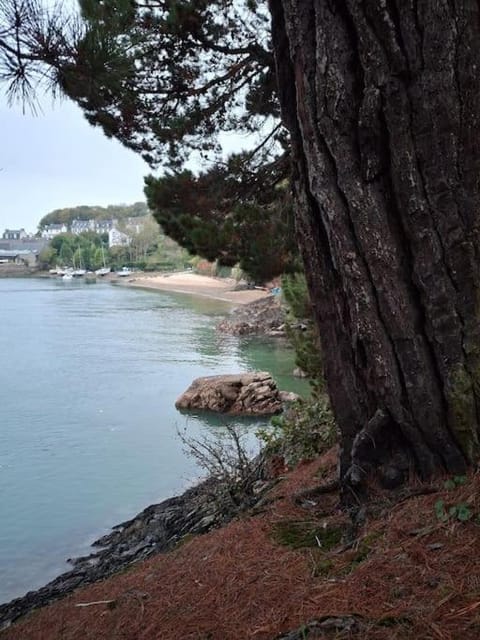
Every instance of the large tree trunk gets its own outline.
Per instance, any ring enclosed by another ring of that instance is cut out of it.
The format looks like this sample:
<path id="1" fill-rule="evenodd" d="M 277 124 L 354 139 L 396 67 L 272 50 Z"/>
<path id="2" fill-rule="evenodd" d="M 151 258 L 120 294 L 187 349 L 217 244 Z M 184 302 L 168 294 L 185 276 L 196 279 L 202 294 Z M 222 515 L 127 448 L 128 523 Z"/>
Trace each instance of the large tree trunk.
<path id="1" fill-rule="evenodd" d="M 282 117 L 292 136 L 297 226 L 315 312 L 321 336 L 329 394 L 342 436 L 341 477 L 353 485 L 361 483 L 368 471 L 375 467 L 389 485 L 401 481 L 413 467 L 425 477 L 440 469 L 458 474 L 479 457 L 480 412 L 479 251 L 478 241 L 480 158 L 480 4 L 471 0 L 270 0 Z"/>

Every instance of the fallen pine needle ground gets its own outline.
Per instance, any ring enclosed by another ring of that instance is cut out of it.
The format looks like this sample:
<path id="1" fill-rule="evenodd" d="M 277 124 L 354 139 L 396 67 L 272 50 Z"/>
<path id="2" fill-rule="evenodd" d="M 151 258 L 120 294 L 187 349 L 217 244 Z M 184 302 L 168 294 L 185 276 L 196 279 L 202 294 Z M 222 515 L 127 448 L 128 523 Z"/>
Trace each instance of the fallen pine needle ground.
<path id="1" fill-rule="evenodd" d="M 84 588 L 47 607 L 33 612 L 0 634 L 2 640 L 272 640 L 297 629 L 299 638 L 353 638 L 373 640 L 477 640 L 480 636 L 480 474 L 454 479 L 443 478 L 428 486 L 414 483 L 397 494 L 375 491 L 363 521 L 353 536 L 348 518 L 338 509 L 338 493 L 328 493 L 299 506 L 293 498 L 296 493 L 334 478 L 336 452 L 332 450 L 315 461 L 301 464 L 287 475 L 271 492 L 271 500 L 261 513 L 245 515 L 221 529 L 190 539 L 173 551 L 141 562 L 110 578 Z"/>

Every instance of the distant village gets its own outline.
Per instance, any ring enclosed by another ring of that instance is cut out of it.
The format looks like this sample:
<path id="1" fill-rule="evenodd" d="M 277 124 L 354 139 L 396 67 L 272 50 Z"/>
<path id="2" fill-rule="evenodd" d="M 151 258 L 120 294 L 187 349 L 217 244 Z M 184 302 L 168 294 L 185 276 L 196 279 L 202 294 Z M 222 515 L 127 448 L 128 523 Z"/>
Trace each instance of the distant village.
<path id="1" fill-rule="evenodd" d="M 115 218 L 105 220 L 87 219 L 74 219 L 70 225 L 59 223 L 45 224 L 37 234 L 29 234 L 23 229 L 5 229 L 0 240 L 0 264 L 9 264 L 24 265 L 33 269 L 37 264 L 39 255 L 54 237 L 64 233 L 69 233 L 77 235 L 87 232 L 108 235 L 108 248 L 119 246 L 126 246 L 130 244 L 132 235 L 138 233 L 144 228 L 146 216 L 130 217 L 122 220 L 121 226 L 125 231 L 118 230 L 119 221 Z"/>

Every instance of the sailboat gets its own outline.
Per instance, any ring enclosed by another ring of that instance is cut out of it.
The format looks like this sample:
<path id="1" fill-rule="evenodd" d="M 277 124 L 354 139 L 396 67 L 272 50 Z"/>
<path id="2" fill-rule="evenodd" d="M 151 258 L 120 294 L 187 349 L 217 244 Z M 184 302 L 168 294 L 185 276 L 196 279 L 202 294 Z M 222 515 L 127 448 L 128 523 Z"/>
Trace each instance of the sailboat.
<path id="1" fill-rule="evenodd" d="M 106 267 L 104 251 L 103 243 L 101 247 L 102 253 L 103 263 L 103 267 L 96 270 L 95 274 L 99 276 L 104 276 L 110 273 L 111 269 L 108 267 Z"/>
<path id="2" fill-rule="evenodd" d="M 73 257 L 74 265 L 74 269 L 72 275 L 74 277 L 81 277 L 85 275 L 86 273 L 86 269 L 83 269 L 81 263 L 81 251 L 82 250 L 78 249 L 79 253 L 79 256 L 80 268 L 76 269 L 75 266 L 75 262 Z"/>

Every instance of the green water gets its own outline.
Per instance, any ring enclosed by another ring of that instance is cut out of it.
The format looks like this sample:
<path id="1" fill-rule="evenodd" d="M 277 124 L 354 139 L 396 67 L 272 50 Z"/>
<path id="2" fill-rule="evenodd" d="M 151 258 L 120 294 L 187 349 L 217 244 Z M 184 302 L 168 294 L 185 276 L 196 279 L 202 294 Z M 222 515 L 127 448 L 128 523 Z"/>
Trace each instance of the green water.
<path id="1" fill-rule="evenodd" d="M 293 353 L 275 341 L 240 339 L 218 335 L 214 329 L 217 320 L 229 310 L 226 304 L 189 296 L 144 291 L 99 284 L 94 286 L 52 280 L 0 280 L 0 352 L 2 356 L 0 371 L 0 603 L 38 587 L 68 567 L 64 559 L 87 552 L 89 544 L 113 525 L 132 516 L 148 505 L 180 491 L 200 473 L 184 452 L 176 431 L 185 429 L 194 436 L 223 427 L 225 417 L 182 415 L 173 408 L 176 399 L 197 376 L 252 370 L 271 370 L 282 389 L 308 392 L 307 384 L 292 377 Z"/>

